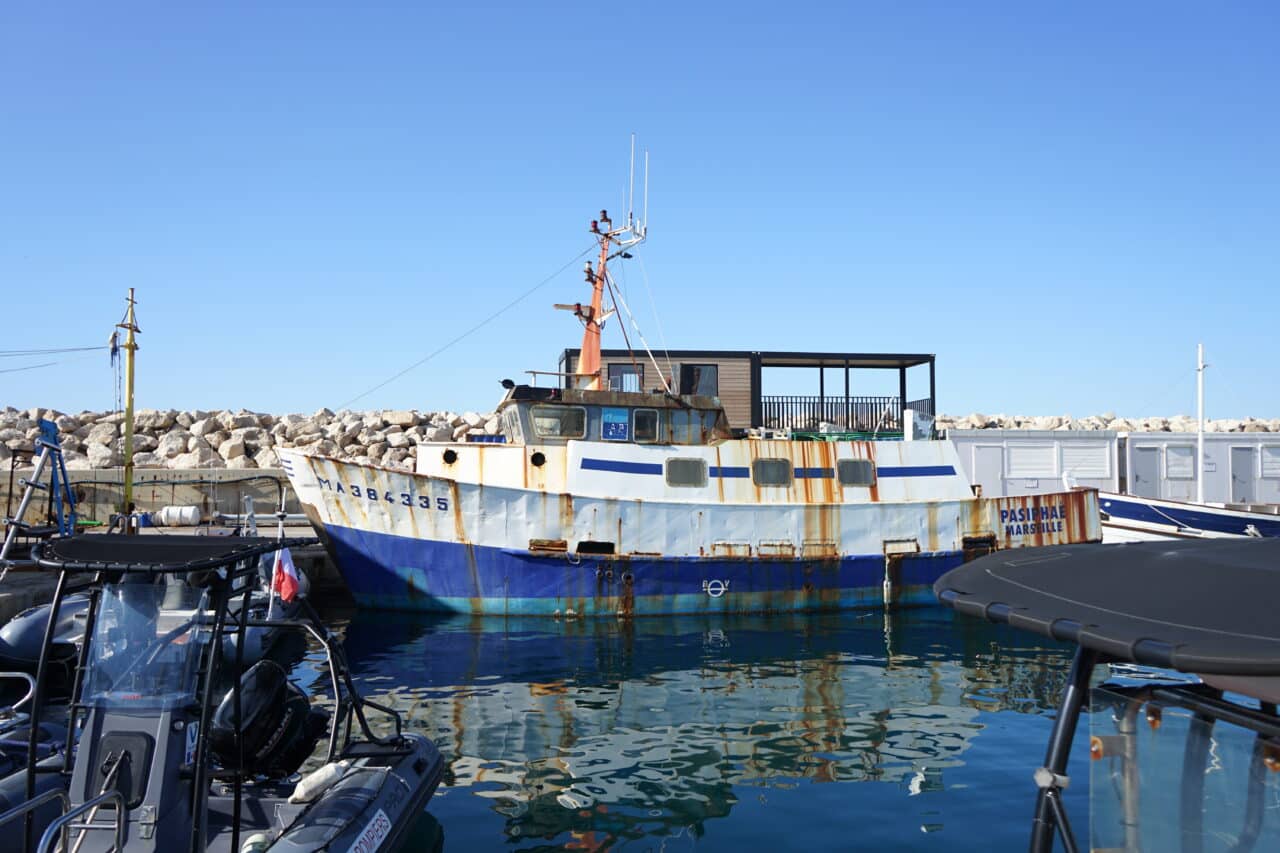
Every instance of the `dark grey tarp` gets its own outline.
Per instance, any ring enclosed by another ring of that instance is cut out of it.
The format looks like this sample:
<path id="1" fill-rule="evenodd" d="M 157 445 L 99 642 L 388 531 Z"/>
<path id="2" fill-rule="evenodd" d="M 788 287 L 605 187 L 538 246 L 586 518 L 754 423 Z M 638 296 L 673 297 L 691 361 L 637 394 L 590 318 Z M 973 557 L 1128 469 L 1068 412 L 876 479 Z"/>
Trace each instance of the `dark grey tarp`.
<path id="1" fill-rule="evenodd" d="M 1194 673 L 1255 676 L 1280 675 L 1280 539 L 1216 539 L 1108 545 L 1073 545 L 998 552 L 952 570 L 935 582 L 934 591 L 941 601 L 961 612 L 1079 644 L 1115 659 Z"/>
<path id="2" fill-rule="evenodd" d="M 230 564 L 282 548 L 313 544 L 315 538 L 279 540 L 259 537 L 164 535 L 83 534 L 78 536 L 56 539 L 37 545 L 33 555 L 41 568 L 92 571 L 107 569 L 127 569 L 133 571 L 167 572 L 209 568 Z"/>

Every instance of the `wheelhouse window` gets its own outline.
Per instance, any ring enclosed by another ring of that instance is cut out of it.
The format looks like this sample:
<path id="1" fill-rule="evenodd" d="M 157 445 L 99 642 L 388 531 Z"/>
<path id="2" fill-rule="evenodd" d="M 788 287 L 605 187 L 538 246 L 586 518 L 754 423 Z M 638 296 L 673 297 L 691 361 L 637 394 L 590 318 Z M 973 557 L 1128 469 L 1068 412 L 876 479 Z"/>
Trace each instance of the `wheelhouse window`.
<path id="1" fill-rule="evenodd" d="M 718 386 L 718 365 L 712 364 L 686 364 L 681 366 L 681 393 L 688 395 L 697 395 L 715 397 L 719 395 Z"/>
<path id="2" fill-rule="evenodd" d="M 634 392 L 642 392 L 644 385 L 644 366 L 640 364 L 609 364 L 607 368 L 608 372 L 609 389 L 613 391 Z"/>
<path id="3" fill-rule="evenodd" d="M 671 458 L 666 460 L 665 467 L 665 477 L 667 485 L 673 487 L 706 487 L 708 474 L 706 461 L 702 459 L 686 458 Z"/>
<path id="4" fill-rule="evenodd" d="M 788 487 L 792 484 L 793 476 L 793 467 L 790 459 L 757 459 L 752 462 L 752 480 L 758 486 Z"/>
<path id="5" fill-rule="evenodd" d="M 508 443 L 518 444 L 523 442 L 523 437 L 521 431 L 519 414 L 515 406 L 511 406 L 506 409 L 502 417 L 502 428 Z"/>
<path id="6" fill-rule="evenodd" d="M 658 441 L 658 434 L 659 414 L 657 410 L 651 409 L 636 409 L 633 416 L 634 422 L 634 440 L 638 443 L 651 443 Z"/>
<path id="7" fill-rule="evenodd" d="M 540 438 L 584 438 L 586 429 L 586 408 L 571 406 L 552 406 L 538 405 L 531 408 L 531 419 L 534 432 Z"/>
<path id="8" fill-rule="evenodd" d="M 837 475 L 839 483 L 845 487 L 867 487 L 874 486 L 876 482 L 876 469 L 873 461 L 862 459 L 842 459 L 837 461 Z"/>

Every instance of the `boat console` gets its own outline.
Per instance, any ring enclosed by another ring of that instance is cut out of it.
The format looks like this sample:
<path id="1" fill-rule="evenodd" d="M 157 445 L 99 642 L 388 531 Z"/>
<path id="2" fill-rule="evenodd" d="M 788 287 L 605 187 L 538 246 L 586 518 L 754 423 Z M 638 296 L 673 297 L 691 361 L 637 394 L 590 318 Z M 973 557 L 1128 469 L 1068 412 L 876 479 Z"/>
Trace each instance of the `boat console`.
<path id="1" fill-rule="evenodd" d="M 50 541 L 34 554 L 40 568 L 58 573 L 58 586 L 49 613 L 58 613 L 70 580 L 93 577 L 66 731 L 67 748 L 51 760 L 25 762 L 25 803 L 0 814 L 0 823 L 22 824 L 5 837 L 23 838 L 20 849 L 45 850 L 57 835 L 80 851 L 238 851 L 345 849 L 363 840 L 393 849 L 408 833 L 442 777 L 443 763 L 433 743 L 423 736 L 403 732 L 397 712 L 362 697 L 352 681 L 341 645 L 304 598 L 291 618 L 270 617 L 249 606 L 261 555 L 313 541 L 185 536 L 148 537 L 97 535 Z M 261 659 L 246 670 L 246 633 L 255 628 L 302 632 L 326 653 L 330 711 L 316 708 L 276 660 Z M 29 753 L 36 756 L 40 715 L 58 654 L 54 619 L 48 620 L 37 669 Z M 59 797 L 64 804 L 50 819 L 47 806 Z M 381 716 L 376 733 L 369 716 Z M 298 774 L 310 758 L 307 778 Z"/>

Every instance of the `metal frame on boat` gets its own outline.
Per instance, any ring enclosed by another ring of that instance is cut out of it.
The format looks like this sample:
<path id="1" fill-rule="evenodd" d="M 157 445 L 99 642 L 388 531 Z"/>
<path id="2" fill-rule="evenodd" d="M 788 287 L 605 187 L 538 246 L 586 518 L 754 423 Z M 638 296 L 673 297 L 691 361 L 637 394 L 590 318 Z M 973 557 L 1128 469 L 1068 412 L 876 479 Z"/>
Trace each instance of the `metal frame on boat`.
<path id="1" fill-rule="evenodd" d="M 438 752 L 425 737 L 403 733 L 397 712 L 361 696 L 353 682 L 340 644 L 304 598 L 297 618 L 253 618 L 249 604 L 262 556 L 286 547 L 312 544 L 312 539 L 261 539 L 191 536 L 152 537 L 95 535 L 42 542 L 33 554 L 39 567 L 58 576 L 37 672 L 25 775 L 27 804 L 0 817 L 0 822 L 25 816 L 23 849 L 28 849 L 38 829 L 43 833 L 36 849 L 43 850 L 59 832 L 76 831 L 85 852 L 101 849 L 99 807 L 115 804 L 114 850 L 174 849 L 239 851 L 249 835 L 260 833 L 253 849 L 305 850 L 335 842 L 352 843 L 367 829 L 389 845 L 397 844 L 438 783 L 443 769 Z M 310 752 L 308 731 L 319 732 L 298 688 L 286 688 L 280 665 L 265 660 L 242 677 L 246 632 L 255 627 L 305 632 L 325 653 L 333 705 L 322 762 L 332 778 L 307 801 L 290 794 L 289 766 L 262 763 L 277 746 L 294 748 L 299 764 Z M 37 762 L 36 748 L 57 614 L 71 578 L 95 578 L 72 691 L 65 749 L 56 761 Z M 242 694 L 265 681 L 277 688 L 285 713 L 277 723 L 260 723 L 265 711 L 242 702 Z M 172 593 L 174 587 L 197 596 L 195 607 L 161 605 L 150 614 L 129 605 L 129 595 Z M 294 831 L 308 822 L 312 809 L 325 812 L 330 789 L 352 814 L 327 816 L 332 826 L 303 840 Z M 47 825 L 36 823 L 36 806 L 52 798 L 64 800 L 63 814 Z M 121 597 L 125 607 L 111 612 L 117 623 L 97 624 L 107 595 Z M 391 720 L 389 734 L 377 735 L 365 711 L 379 711 Z M 118 621 L 120 613 L 142 613 L 144 635 Z M 248 745 L 253 724 L 276 726 L 257 746 Z M 62 780 L 53 793 L 37 791 L 38 777 L 55 775 Z M 157 666 L 157 687 L 124 683 L 125 674 L 144 679 Z M 224 667 L 230 635 L 236 636 L 233 667 Z M 383 782 L 355 779 L 367 769 L 377 770 Z M 99 763 L 106 778 L 99 795 L 88 796 L 97 787 Z"/>
<path id="2" fill-rule="evenodd" d="M 1201 725 L 1189 729 L 1182 767 L 1179 823 L 1184 849 L 1202 849 L 1205 829 L 1204 782 L 1211 730 L 1219 722 L 1254 733 L 1253 759 L 1248 770 L 1246 811 L 1234 850 L 1249 850 L 1265 831 L 1260 805 L 1265 777 L 1257 768 L 1280 757 L 1280 718 L 1275 707 L 1280 694 L 1280 628 L 1273 605 L 1280 590 L 1280 541 L 1271 538 L 1201 541 L 1157 542 L 1091 547 L 1064 546 L 1020 554 L 991 555 L 948 573 L 934 585 L 938 599 L 956 610 L 1077 645 L 1042 765 L 1033 775 L 1038 788 L 1030 850 L 1047 853 L 1058 836 L 1069 853 L 1079 849 L 1061 795 L 1070 782 L 1066 767 L 1081 713 L 1090 706 L 1090 680 L 1098 664 L 1134 664 L 1195 675 L 1204 683 L 1106 684 L 1092 692 L 1094 709 L 1121 705 L 1117 737 L 1094 737 L 1090 750 L 1096 759 L 1113 749 L 1120 753 L 1125 849 L 1141 849 L 1136 812 L 1141 775 L 1133 722 L 1141 709 L 1155 728 L 1164 708 L 1177 707 L 1190 712 Z M 1267 836 L 1272 844 L 1280 840 L 1280 827 L 1271 825 Z"/>

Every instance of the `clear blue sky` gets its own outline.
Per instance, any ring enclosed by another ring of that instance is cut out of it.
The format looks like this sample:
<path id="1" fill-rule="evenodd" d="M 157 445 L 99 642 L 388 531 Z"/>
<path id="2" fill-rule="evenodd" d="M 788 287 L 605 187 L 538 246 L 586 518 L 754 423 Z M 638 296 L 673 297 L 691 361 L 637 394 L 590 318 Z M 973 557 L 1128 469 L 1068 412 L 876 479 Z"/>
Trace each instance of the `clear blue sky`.
<path id="1" fill-rule="evenodd" d="M 6 4 L 0 14 L 0 290 L 7 350 L 102 344 L 121 314 L 127 287 L 138 288 L 140 327 L 138 406 L 306 411 L 345 404 L 508 304 L 590 245 L 586 224 L 602 206 L 619 211 L 631 131 L 651 150 L 650 240 L 621 276 L 649 340 L 676 348 L 936 352 L 942 411 L 1150 415 L 1193 411 L 1195 343 L 1208 348 L 1210 417 L 1280 416 L 1275 343 L 1280 301 L 1280 7 L 1273 3 L 580 4 L 124 3 Z M 580 326 L 550 303 L 585 299 L 579 261 L 506 314 L 388 386 L 353 403 L 355 408 L 489 409 L 500 395 L 499 378 L 554 367 L 560 349 L 579 344 Z M 113 406 L 113 377 L 104 352 L 0 376 L 0 405 L 104 409 Z M 51 361 L 0 357 L 0 370 Z M 605 345 L 622 346 L 614 324 Z"/>

